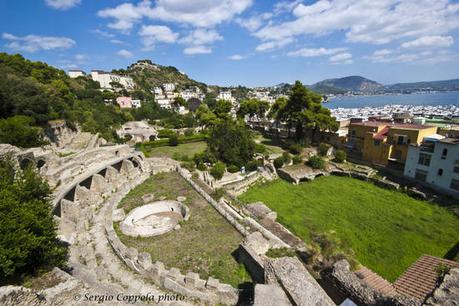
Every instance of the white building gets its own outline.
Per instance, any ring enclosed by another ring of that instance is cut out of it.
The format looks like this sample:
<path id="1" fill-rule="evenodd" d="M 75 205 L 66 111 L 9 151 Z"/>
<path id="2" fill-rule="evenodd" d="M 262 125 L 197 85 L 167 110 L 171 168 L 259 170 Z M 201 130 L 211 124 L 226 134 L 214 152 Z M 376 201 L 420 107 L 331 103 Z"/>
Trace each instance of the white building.
<path id="1" fill-rule="evenodd" d="M 225 100 L 232 101 L 232 96 L 231 91 L 221 91 L 217 97 L 217 100 Z"/>
<path id="2" fill-rule="evenodd" d="M 131 106 L 134 108 L 140 108 L 141 106 L 141 100 L 136 99 L 132 99 L 134 100 L 131 100 Z"/>
<path id="3" fill-rule="evenodd" d="M 459 139 L 448 138 L 437 134 L 424 138 L 422 143 L 418 146 L 412 145 L 409 147 L 404 171 L 404 175 L 437 189 L 453 195 L 459 196 Z"/>
<path id="4" fill-rule="evenodd" d="M 130 77 L 117 75 L 110 73 L 98 70 L 92 70 L 91 72 L 91 76 L 93 80 L 98 82 L 100 83 L 100 87 L 103 89 L 113 90 L 113 86 L 109 83 L 116 82 L 122 85 L 125 89 L 129 90 L 133 89 L 135 84 L 134 83 L 133 79 Z"/>
<path id="5" fill-rule="evenodd" d="M 68 73 L 69 77 L 72 78 L 76 78 L 81 76 L 82 77 L 86 76 L 86 73 L 84 71 L 80 70 L 69 70 Z"/>
<path id="6" fill-rule="evenodd" d="M 162 108 L 167 109 L 171 109 L 172 107 L 172 100 L 168 98 L 155 98 L 156 103 Z"/>
<path id="7" fill-rule="evenodd" d="M 171 83 L 165 83 L 161 86 L 164 88 L 164 91 L 169 92 L 173 92 L 175 89 L 175 84 Z"/>
<path id="8" fill-rule="evenodd" d="M 151 126 L 147 123 L 143 121 L 130 121 L 123 124 L 121 128 L 116 131 L 119 137 L 123 138 L 127 135 L 130 135 L 132 137 L 131 142 L 135 143 L 149 141 L 157 139 L 157 131 Z"/>

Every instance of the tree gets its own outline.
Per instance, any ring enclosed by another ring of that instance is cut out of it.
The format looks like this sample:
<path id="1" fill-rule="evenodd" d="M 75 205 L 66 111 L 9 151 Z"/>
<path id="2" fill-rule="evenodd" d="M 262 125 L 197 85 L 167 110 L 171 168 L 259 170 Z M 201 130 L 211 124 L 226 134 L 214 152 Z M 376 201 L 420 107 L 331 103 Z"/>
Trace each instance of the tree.
<path id="1" fill-rule="evenodd" d="M 269 103 L 265 101 L 263 101 L 256 99 L 246 99 L 241 102 L 239 107 L 238 114 L 239 117 L 243 117 L 247 115 L 251 118 L 255 117 L 253 116 L 257 116 L 260 118 L 264 118 L 266 113 L 269 108 Z"/>
<path id="2" fill-rule="evenodd" d="M 175 97 L 174 100 L 173 105 L 176 107 L 185 106 L 186 104 L 186 100 L 185 102 L 184 98 L 180 97 Z"/>
<path id="3" fill-rule="evenodd" d="M 45 144 L 45 142 L 43 139 L 42 131 L 40 128 L 32 126 L 34 123 L 34 119 L 30 117 L 24 116 L 15 116 L 5 119 L 0 119 L 0 143 L 8 143 L 19 147 L 26 148 L 39 146 Z"/>
<path id="4" fill-rule="evenodd" d="M 213 111 L 218 118 L 225 119 L 229 118 L 229 112 L 230 112 L 232 108 L 232 104 L 231 101 L 223 100 L 218 100 L 215 107 Z"/>
<path id="5" fill-rule="evenodd" d="M 210 152 L 218 159 L 230 165 L 234 165 L 241 167 L 251 160 L 253 156 L 255 148 L 255 144 L 252 135 L 245 125 L 241 122 L 227 119 L 218 123 L 211 129 L 210 136 L 207 140 Z"/>
<path id="6" fill-rule="evenodd" d="M 295 129 L 295 137 L 298 141 L 304 138 L 304 133 L 305 129 L 309 129 L 313 130 L 313 139 L 316 132 L 320 130 L 322 131 L 327 130 L 335 131 L 338 129 L 338 125 L 331 115 L 330 111 L 321 105 L 321 96 L 309 90 L 298 81 L 296 81 L 286 102 L 283 100 L 276 101 L 275 105 L 269 114 L 274 117 L 279 121 L 285 121 L 290 134 L 290 129 L 294 127 Z"/>
<path id="7" fill-rule="evenodd" d="M 34 273 L 41 269 L 64 265 L 67 251 L 57 239 L 56 224 L 53 218 L 50 201 L 51 191 L 46 182 L 30 167 L 22 171 L 14 169 L 10 160 L 1 160 L 0 166 L 0 279 L 5 280 L 24 274 Z"/>
<path id="8" fill-rule="evenodd" d="M 218 120 L 217 116 L 211 111 L 210 110 L 206 104 L 201 104 L 196 111 L 195 115 L 198 120 L 198 121 L 202 126 L 207 127 L 212 126 L 216 124 Z"/>

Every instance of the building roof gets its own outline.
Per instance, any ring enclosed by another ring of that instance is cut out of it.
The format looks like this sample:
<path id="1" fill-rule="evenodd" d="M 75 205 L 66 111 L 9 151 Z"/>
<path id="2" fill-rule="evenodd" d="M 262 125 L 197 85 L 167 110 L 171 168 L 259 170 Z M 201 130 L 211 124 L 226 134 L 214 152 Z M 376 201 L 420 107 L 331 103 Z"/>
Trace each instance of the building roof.
<path id="1" fill-rule="evenodd" d="M 437 281 L 439 276 L 439 269 L 443 267 L 459 268 L 459 263 L 454 261 L 449 260 L 428 255 L 423 255 L 398 278 L 393 284 L 398 293 L 418 299 L 423 301 L 426 297 L 434 291 L 437 285 Z"/>
<path id="2" fill-rule="evenodd" d="M 439 142 L 449 144 L 459 144 L 459 139 L 457 138 L 444 138 L 439 141 Z"/>
<path id="3" fill-rule="evenodd" d="M 72 72 L 80 72 L 85 73 L 83 70 L 75 69 L 71 69 L 67 71 Z"/>

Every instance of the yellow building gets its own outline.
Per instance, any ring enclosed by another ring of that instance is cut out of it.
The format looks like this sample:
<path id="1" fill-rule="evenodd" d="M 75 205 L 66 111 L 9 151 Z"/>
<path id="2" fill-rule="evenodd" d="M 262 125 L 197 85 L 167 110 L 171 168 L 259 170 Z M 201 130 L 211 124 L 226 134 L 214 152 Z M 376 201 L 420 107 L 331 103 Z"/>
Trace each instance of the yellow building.
<path id="1" fill-rule="evenodd" d="M 384 122 L 368 121 L 359 123 L 351 123 L 349 127 L 349 138 L 348 143 L 351 141 L 356 152 L 360 152 L 363 160 L 376 164 L 385 166 L 391 163 L 403 165 L 405 163 L 409 144 L 420 144 L 424 137 L 432 135 L 436 133 L 437 127 L 431 126 L 408 124 L 395 124 Z"/>

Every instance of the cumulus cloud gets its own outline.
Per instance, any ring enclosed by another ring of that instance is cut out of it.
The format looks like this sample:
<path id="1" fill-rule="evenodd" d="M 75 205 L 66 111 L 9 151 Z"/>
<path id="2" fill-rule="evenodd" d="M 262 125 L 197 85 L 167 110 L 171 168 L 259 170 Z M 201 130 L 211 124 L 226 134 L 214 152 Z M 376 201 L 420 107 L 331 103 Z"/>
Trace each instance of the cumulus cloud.
<path id="1" fill-rule="evenodd" d="M 452 36 L 424 36 L 417 39 L 403 43 L 401 47 L 406 49 L 419 48 L 438 48 L 447 47 L 451 46 L 454 42 L 454 40 Z"/>
<path id="2" fill-rule="evenodd" d="M 54 9 L 62 10 L 66 10 L 76 6 L 80 4 L 81 2 L 81 0 L 45 0 L 45 4 Z"/>
<path id="3" fill-rule="evenodd" d="M 352 56 L 352 54 L 345 52 L 346 53 L 341 53 L 334 55 L 329 58 L 330 62 L 334 63 L 338 63 L 349 64 L 353 63 Z"/>
<path id="4" fill-rule="evenodd" d="M 187 54 L 203 54 L 210 53 L 213 51 L 209 45 L 217 41 L 223 40 L 223 37 L 219 33 L 212 29 L 207 29 L 201 28 L 193 31 L 179 41 L 181 43 L 189 46 L 183 51 Z M 205 50 L 205 52 L 188 53 L 184 51 L 188 49 L 188 50 Z"/>
<path id="5" fill-rule="evenodd" d="M 457 54 L 454 54 L 447 50 L 425 50 L 421 51 L 413 49 L 406 53 L 405 54 L 406 49 L 380 49 L 382 50 L 377 50 L 372 54 L 368 56 L 364 57 L 374 63 L 415 63 L 413 62 L 422 63 L 435 63 L 451 61 L 457 61 L 459 57 Z"/>
<path id="6" fill-rule="evenodd" d="M 246 58 L 246 56 L 244 56 L 237 54 L 235 54 L 230 56 L 229 55 L 228 59 L 236 61 L 242 60 Z"/>
<path id="7" fill-rule="evenodd" d="M 264 42 L 272 42 L 283 41 L 299 36 L 307 35 L 318 36 L 339 32 L 344 32 L 347 42 L 361 42 L 373 44 L 383 44 L 402 39 L 414 39 L 430 35 L 443 35 L 459 27 L 459 4 L 451 4 L 449 0 L 386 0 L 370 1 L 336 0 L 332 1 L 320 0 L 312 4 L 308 5 L 300 3 L 295 6 L 292 12 L 292 19 L 287 21 L 271 22 L 252 33 Z"/>
<path id="8" fill-rule="evenodd" d="M 7 33 L 3 33 L 2 36 L 3 39 L 10 42 L 5 45 L 9 48 L 18 51 L 23 51 L 32 53 L 41 50 L 49 50 L 64 49 L 68 49 L 76 45 L 75 41 L 69 38 L 65 37 L 53 37 L 49 36 L 29 35 L 21 37 L 17 36 Z"/>
<path id="9" fill-rule="evenodd" d="M 131 58 L 133 57 L 133 53 L 125 49 L 123 49 L 119 51 L 118 50 L 117 55 L 118 55 L 125 58 Z"/>
<path id="10" fill-rule="evenodd" d="M 246 19 L 240 18 L 235 19 L 235 20 L 239 25 L 248 30 L 251 32 L 258 30 L 264 23 L 267 20 L 273 16 L 273 14 L 271 13 L 261 13 L 263 14 L 254 15 Z"/>
<path id="11" fill-rule="evenodd" d="M 212 27 L 226 21 L 230 21 L 237 15 L 243 12 L 252 4 L 252 0 L 198 0 L 194 1 L 184 0 L 156 0 L 154 7 L 150 0 L 144 0 L 136 4 L 124 3 L 112 8 L 107 8 L 98 12 L 98 16 L 105 18 L 115 19 L 107 25 L 110 27 L 124 32 L 131 30 L 134 24 L 139 22 L 144 18 L 188 24 L 198 27 Z"/>
<path id="12" fill-rule="evenodd" d="M 157 42 L 169 43 L 173 43 L 177 41 L 179 34 L 172 31 L 169 27 L 160 25 L 150 25 L 146 26 L 142 26 L 141 31 L 140 29 L 139 34 L 142 38 L 142 41 L 144 45 L 145 49 L 152 49 Z"/>
<path id="13" fill-rule="evenodd" d="M 347 48 L 305 48 L 289 52 L 288 55 L 291 56 L 314 57 L 327 55 L 331 55 L 342 52 L 347 50 Z"/>
<path id="14" fill-rule="evenodd" d="M 270 41 L 262 43 L 256 47 L 256 51 L 262 52 L 263 51 L 267 51 L 283 47 L 293 42 L 293 39 L 291 38 L 285 38 L 285 39 L 273 41 Z"/>
<path id="15" fill-rule="evenodd" d="M 202 46 L 191 46 L 193 47 L 188 47 L 183 50 L 184 54 L 192 55 L 199 54 L 207 54 L 212 53 L 212 49 L 210 47 Z"/>

